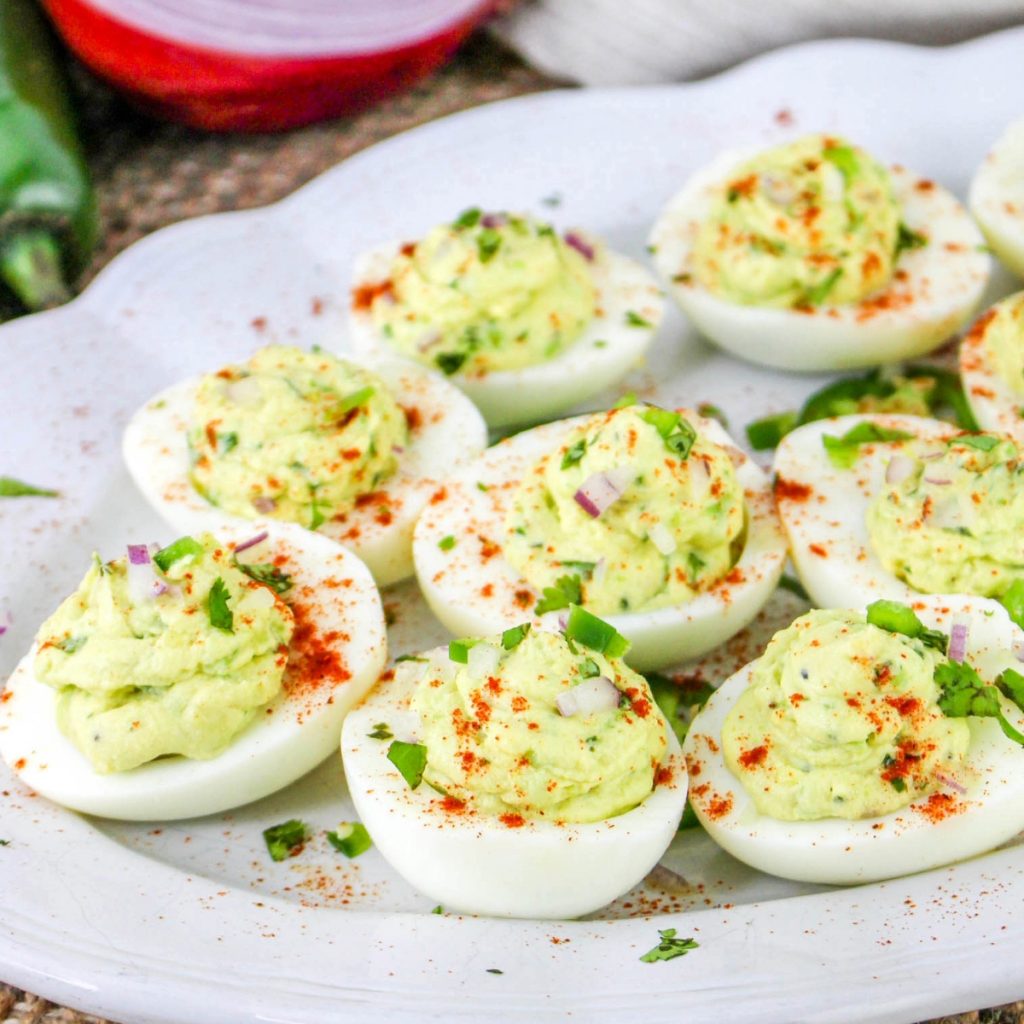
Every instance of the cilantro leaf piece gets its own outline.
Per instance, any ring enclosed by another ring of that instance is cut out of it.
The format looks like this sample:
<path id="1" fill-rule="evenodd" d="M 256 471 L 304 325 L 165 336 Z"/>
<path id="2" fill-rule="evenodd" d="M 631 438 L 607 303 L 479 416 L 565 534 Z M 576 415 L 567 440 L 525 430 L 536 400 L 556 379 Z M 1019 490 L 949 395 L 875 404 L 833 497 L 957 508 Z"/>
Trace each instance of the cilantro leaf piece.
<path id="1" fill-rule="evenodd" d="M 612 405 L 612 409 L 619 409 L 629 407 L 637 404 L 638 400 L 638 397 L 635 392 L 630 391 L 624 394 Z"/>
<path id="2" fill-rule="evenodd" d="M 1019 682 L 1024 685 L 1024 678 L 1009 669 L 1018 680 L 1007 679 L 1005 671 L 995 686 L 986 685 L 973 667 L 965 662 L 948 662 L 937 666 L 934 677 L 941 690 L 938 705 L 945 715 L 952 718 L 973 717 L 991 717 L 997 720 L 1003 733 L 1011 740 L 1024 746 L 1024 735 L 1007 720 L 1002 711 L 999 696 L 1002 691 L 999 681 L 1012 693 Z"/>
<path id="3" fill-rule="evenodd" d="M 389 725 L 385 722 L 375 723 L 372 731 L 366 735 L 370 738 L 378 740 L 393 739 L 393 734 Z"/>
<path id="4" fill-rule="evenodd" d="M 71 655 L 81 648 L 87 642 L 88 636 L 70 636 L 56 643 L 55 646 L 66 654 Z"/>
<path id="5" fill-rule="evenodd" d="M 375 394 L 375 389 L 372 385 L 368 385 L 352 393 L 341 400 L 337 408 L 337 413 L 339 417 L 364 404 Z"/>
<path id="6" fill-rule="evenodd" d="M 998 599 L 1008 613 L 1012 621 L 1024 629 L 1024 579 L 1017 579 L 1010 586 Z"/>
<path id="7" fill-rule="evenodd" d="M 194 558 L 203 553 L 203 546 L 191 536 L 183 536 L 154 554 L 152 560 L 162 572 L 167 573 L 171 566 L 184 558 Z"/>
<path id="8" fill-rule="evenodd" d="M 577 560 L 564 559 L 559 563 L 566 568 L 570 569 L 574 569 L 579 573 L 581 577 L 589 577 L 593 572 L 597 564 L 596 562 Z"/>
<path id="9" fill-rule="evenodd" d="M 352 859 L 367 851 L 373 844 L 368 832 L 363 824 L 359 822 L 352 822 L 347 824 L 337 831 L 326 831 L 326 837 L 333 848 L 344 854 L 347 858 Z"/>
<path id="10" fill-rule="evenodd" d="M 802 303 L 807 306 L 819 306 L 825 301 L 837 282 L 843 275 L 843 267 L 835 267 L 828 275 L 817 284 L 807 289 L 802 298 Z"/>
<path id="11" fill-rule="evenodd" d="M 653 327 L 653 324 L 632 310 L 626 310 L 625 319 L 626 324 L 633 327 L 648 328 Z"/>
<path id="12" fill-rule="evenodd" d="M 847 184 L 858 175 L 860 169 L 859 160 L 854 149 L 850 146 L 838 145 L 824 148 L 822 156 L 835 166 L 843 174 L 844 180 Z"/>
<path id="13" fill-rule="evenodd" d="M 542 615 L 550 611 L 558 610 L 580 602 L 582 596 L 581 587 L 581 577 L 577 574 L 567 575 L 557 578 L 554 585 L 543 588 L 543 595 L 535 606 L 534 611 L 535 615 Z"/>
<path id="14" fill-rule="evenodd" d="M 457 230 L 475 227 L 482 215 L 481 208 L 473 207 L 462 212 L 453 223 L 452 227 Z"/>
<path id="15" fill-rule="evenodd" d="M 441 915 L 444 913 L 443 906 L 439 904 L 439 905 L 435 906 L 431 912 L 432 914 L 437 915 Z"/>
<path id="16" fill-rule="evenodd" d="M 990 451 L 1000 443 L 1000 438 L 991 435 L 982 433 L 973 435 L 961 435 L 951 439 L 948 443 L 949 446 L 956 444 L 977 449 L 986 452 Z"/>
<path id="17" fill-rule="evenodd" d="M 675 733 L 680 743 L 684 741 L 692 716 L 703 706 L 715 690 L 711 685 L 696 678 L 690 679 L 685 677 L 677 678 L 654 672 L 644 674 L 655 701 Z"/>
<path id="18" fill-rule="evenodd" d="M 901 222 L 898 228 L 898 235 L 894 253 L 896 260 L 905 251 L 916 249 L 927 245 L 929 239 L 924 234 L 914 231 Z"/>
<path id="19" fill-rule="evenodd" d="M 801 582 L 794 577 L 785 574 L 780 577 L 778 585 L 780 589 L 785 589 L 799 598 L 810 603 L 810 597 Z"/>
<path id="20" fill-rule="evenodd" d="M 226 632 L 233 633 L 233 611 L 227 606 L 230 599 L 230 592 L 222 577 L 217 577 L 212 586 L 207 599 L 207 608 L 211 626 Z"/>
<path id="21" fill-rule="evenodd" d="M 300 853 L 309 835 L 308 826 L 302 821 L 298 819 L 291 819 L 283 823 L 265 829 L 262 834 L 271 857 L 273 861 L 279 862 Z"/>
<path id="22" fill-rule="evenodd" d="M 506 630 L 502 634 L 501 640 L 502 646 L 505 650 L 511 650 L 517 647 L 525 638 L 529 634 L 531 627 L 531 623 L 524 623 Z"/>
<path id="23" fill-rule="evenodd" d="M 883 426 L 867 421 L 855 425 L 839 438 L 828 434 L 822 436 L 822 443 L 832 464 L 841 469 L 849 469 L 854 465 L 860 453 L 860 447 L 864 444 L 895 441 L 911 439 L 914 435 L 908 432 Z"/>
<path id="24" fill-rule="evenodd" d="M 59 497 L 61 492 L 51 489 L 38 487 L 16 479 L 12 477 L 0 476 L 0 497 L 24 497 L 28 496 L 49 497 Z"/>
<path id="25" fill-rule="evenodd" d="M 0 847 L 8 846 L 10 845 L 10 841 L 5 839 L 0 839 Z"/>
<path id="26" fill-rule="evenodd" d="M 867 606 L 866 622 L 891 632 L 898 633 L 920 640 L 925 644 L 946 653 L 949 641 L 948 636 L 940 631 L 926 628 L 911 607 L 899 602 L 885 599 L 875 601 Z"/>
<path id="27" fill-rule="evenodd" d="M 503 975 L 503 970 L 496 968 L 487 968 L 485 972 L 495 975 Z"/>
<path id="28" fill-rule="evenodd" d="M 443 352 L 435 355 L 435 363 L 442 372 L 449 376 L 453 375 L 460 369 L 467 359 L 467 353 L 461 352 Z"/>
<path id="29" fill-rule="evenodd" d="M 587 445 L 587 438 L 581 438 L 568 448 L 563 456 L 560 467 L 563 471 L 580 461 L 585 453 Z"/>
<path id="30" fill-rule="evenodd" d="M 581 607 L 576 603 L 572 603 L 565 632 L 567 640 L 577 642 L 590 649 L 614 658 L 622 657 L 630 647 L 630 641 L 624 637 L 612 626 Z"/>
<path id="31" fill-rule="evenodd" d="M 798 416 L 794 411 L 785 411 L 748 423 L 745 429 L 750 447 L 757 451 L 775 448 L 786 434 L 792 431 L 797 425 Z"/>
<path id="32" fill-rule="evenodd" d="M 700 822 L 689 800 L 687 800 L 684 809 L 677 831 L 683 831 L 698 827 L 701 827 Z"/>
<path id="33" fill-rule="evenodd" d="M 447 535 L 438 542 L 438 546 L 441 550 L 448 551 L 452 550 L 455 546 L 457 542 L 454 535 Z"/>
<path id="34" fill-rule="evenodd" d="M 697 408 L 697 414 L 704 418 L 717 420 L 726 430 L 729 426 L 728 419 L 724 412 L 716 405 L 705 402 L 699 404 Z"/>
<path id="35" fill-rule="evenodd" d="M 699 944 L 691 937 L 683 939 L 677 937 L 677 930 L 673 928 L 659 930 L 660 941 L 657 945 L 639 958 L 641 962 L 651 963 L 670 960 L 684 955 L 694 949 L 699 948 Z"/>
<path id="36" fill-rule="evenodd" d="M 219 454 L 226 454 L 238 446 L 238 433 L 233 431 L 217 434 L 217 450 Z"/>
<path id="37" fill-rule="evenodd" d="M 1020 709 L 1024 711 L 1024 676 L 1013 669 L 1009 668 L 1002 672 L 996 681 L 997 688 Z"/>
<path id="38" fill-rule="evenodd" d="M 690 551 L 687 556 L 687 572 L 688 580 L 691 586 L 695 584 L 700 572 L 706 565 L 706 561 L 694 551 Z"/>
<path id="39" fill-rule="evenodd" d="M 269 563 L 243 563 L 236 560 L 235 563 L 238 568 L 252 579 L 269 587 L 277 594 L 283 594 L 292 588 L 293 584 L 291 576 L 283 572 L 280 567 Z"/>
<path id="40" fill-rule="evenodd" d="M 502 236 L 496 229 L 488 227 L 481 230 L 476 239 L 477 243 L 478 255 L 482 263 L 487 263 L 494 257 L 500 248 L 502 243 Z"/>
<path id="41" fill-rule="evenodd" d="M 387 754 L 387 759 L 396 767 L 411 789 L 415 789 L 420 785 L 427 760 L 427 749 L 424 745 L 395 740 L 390 744 Z"/>

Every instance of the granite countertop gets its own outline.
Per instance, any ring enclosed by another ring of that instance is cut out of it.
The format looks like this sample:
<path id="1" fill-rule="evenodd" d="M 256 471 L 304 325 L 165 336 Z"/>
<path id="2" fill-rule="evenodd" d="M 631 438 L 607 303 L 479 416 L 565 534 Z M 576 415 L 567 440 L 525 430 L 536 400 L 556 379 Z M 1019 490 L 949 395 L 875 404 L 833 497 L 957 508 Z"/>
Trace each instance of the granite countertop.
<path id="1" fill-rule="evenodd" d="M 75 76 L 85 96 L 83 128 L 97 189 L 104 237 L 80 285 L 86 284 L 109 260 L 137 239 L 167 224 L 198 215 L 255 207 L 276 201 L 355 152 L 406 129 L 471 106 L 558 86 L 557 82 L 528 67 L 488 37 L 481 34 L 470 41 L 448 67 L 411 90 L 354 116 L 302 128 L 281 135 L 213 136 L 178 126 L 158 123 L 138 113 L 83 71 Z M 107 1024 L 98 1018 L 56 1005 L 0 982 L 0 1024 Z M 1024 1024 L 1024 1001 L 1009 1006 L 972 1012 L 942 1019 L 940 1024 Z"/>

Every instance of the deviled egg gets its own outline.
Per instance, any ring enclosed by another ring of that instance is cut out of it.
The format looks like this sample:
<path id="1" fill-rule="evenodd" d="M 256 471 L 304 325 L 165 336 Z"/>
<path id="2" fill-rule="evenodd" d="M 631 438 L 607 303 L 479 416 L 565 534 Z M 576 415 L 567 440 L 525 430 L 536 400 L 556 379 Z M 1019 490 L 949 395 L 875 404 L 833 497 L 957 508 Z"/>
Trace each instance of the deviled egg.
<path id="1" fill-rule="evenodd" d="M 1024 443 L 1024 292 L 1019 292 L 1000 301 L 982 314 L 967 333 L 960 346 L 959 359 L 965 394 L 978 423 L 984 428 L 1004 433 Z"/>
<path id="2" fill-rule="evenodd" d="M 82 583 L 40 627 L 36 640 L 0 694 L 0 754 L 26 785 L 56 802 L 82 812 L 129 820 L 173 819 L 213 813 L 251 801 L 289 785 L 336 749 L 343 716 L 375 682 L 387 658 L 381 599 L 366 566 L 344 548 L 291 524 L 272 523 L 258 533 L 225 528 L 217 539 L 209 535 L 184 536 L 166 546 L 131 544 L 123 555 L 106 562 L 96 555 Z"/>
<path id="3" fill-rule="evenodd" d="M 413 547 L 417 578 L 430 607 L 445 626 L 456 635 L 491 635 L 525 620 L 555 622 L 575 602 L 604 617 L 632 641 L 629 663 L 644 671 L 705 653 L 743 628 L 768 600 L 781 574 L 787 551 L 766 475 L 736 447 L 719 424 L 689 412 L 636 404 L 541 426 L 503 440 L 446 481 L 430 499 L 415 529 Z"/>
<path id="4" fill-rule="evenodd" d="M 364 254 L 355 265 L 351 302 L 351 335 L 356 352 L 396 352 L 446 374 L 477 404 L 491 428 L 532 423 L 554 416 L 616 382 L 641 360 L 661 321 L 664 303 L 656 281 L 642 265 L 610 250 L 597 239 L 576 231 L 560 236 L 552 226 L 527 216 L 469 209 L 451 223 L 438 226 L 420 240 L 386 243 Z"/>
<path id="5" fill-rule="evenodd" d="M 1024 117 L 1010 124 L 996 142 L 975 174 L 970 187 L 968 200 L 970 208 L 982 230 L 989 245 L 1003 264 L 1019 277 L 1024 278 Z"/>
<path id="6" fill-rule="evenodd" d="M 565 635 L 521 625 L 495 637 L 458 640 L 400 664 L 346 720 L 341 745 L 348 786 L 358 812 L 380 852 L 407 881 L 447 909 L 509 917 L 570 918 L 598 909 L 636 885 L 660 859 L 676 832 L 686 799 L 686 778 L 678 743 L 655 703 L 645 680 L 619 660 L 627 642 L 605 623 L 576 606 L 569 612 Z"/>
<path id="7" fill-rule="evenodd" d="M 778 448 L 775 463 L 777 508 L 789 538 L 792 560 L 807 591 L 819 607 L 861 607 L 880 597 L 912 603 L 923 593 L 962 593 L 1004 598 L 1024 575 L 1024 475 L 1019 447 L 1003 435 L 964 433 L 949 423 L 906 415 L 847 416 L 811 423 L 787 435 Z"/>
<path id="8" fill-rule="evenodd" d="M 413 522 L 442 475 L 485 448 L 487 427 L 470 401 L 438 375 L 397 357 L 359 363 L 285 346 L 270 346 L 256 352 L 248 362 L 175 385 L 152 399 L 134 414 L 123 437 L 123 454 L 132 477 L 152 506 L 177 530 L 219 532 L 223 525 L 270 518 L 297 522 L 351 548 L 366 563 L 381 587 L 410 575 Z"/>
<path id="9" fill-rule="evenodd" d="M 787 369 L 809 371 L 864 367 L 899 361 L 930 351 L 961 329 L 978 305 L 991 268 L 982 238 L 964 207 L 945 189 L 898 166 L 886 169 L 869 154 L 837 136 L 810 135 L 756 154 L 731 152 L 695 174 L 661 213 L 650 238 L 655 264 L 680 306 L 701 332 L 720 346 L 748 360 Z"/>
<path id="10" fill-rule="evenodd" d="M 995 848 L 1024 829 L 1024 676 L 1015 654 L 1024 637 L 999 604 L 980 598 L 942 595 L 915 599 L 914 607 L 881 600 L 864 611 L 818 610 L 807 613 L 773 638 L 763 656 L 724 682 L 696 716 L 684 743 L 693 809 L 710 836 L 732 855 L 761 871 L 806 882 L 845 884 L 874 881 L 937 867 Z"/>

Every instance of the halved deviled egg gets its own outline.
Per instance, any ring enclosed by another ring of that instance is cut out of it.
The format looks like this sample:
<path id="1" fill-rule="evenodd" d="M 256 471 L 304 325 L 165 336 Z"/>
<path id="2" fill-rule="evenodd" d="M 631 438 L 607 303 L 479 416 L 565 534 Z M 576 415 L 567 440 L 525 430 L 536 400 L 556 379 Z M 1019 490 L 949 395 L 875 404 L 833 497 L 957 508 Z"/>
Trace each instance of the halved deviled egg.
<path id="1" fill-rule="evenodd" d="M 961 329 L 978 305 L 991 268 L 981 236 L 966 210 L 950 192 L 896 165 L 887 170 L 866 152 L 833 135 L 810 135 L 759 153 L 730 152 L 693 176 L 660 215 L 650 238 L 655 264 L 674 297 L 699 330 L 718 345 L 746 359 L 786 369 L 810 371 L 864 367 L 903 360 L 930 351 Z"/>
<path id="2" fill-rule="evenodd" d="M 372 686 L 387 659 L 382 602 L 369 572 L 358 558 L 337 544 L 293 525 L 274 522 L 254 535 L 251 527 L 183 537 L 166 546 L 128 545 L 127 554 L 105 562 L 96 555 L 81 585 L 42 626 L 31 650 L 15 669 L 0 697 L 0 754 L 25 784 L 57 803 L 87 813 L 128 820 L 176 819 L 217 812 L 252 801 L 292 783 L 336 750 L 344 715 Z"/>
<path id="3" fill-rule="evenodd" d="M 597 239 L 576 231 L 560 236 L 552 226 L 527 216 L 469 209 L 452 223 L 439 226 L 421 240 L 386 243 L 359 257 L 353 272 L 350 328 L 356 352 L 395 352 L 445 373 L 476 403 L 491 428 L 533 423 L 554 416 L 616 382 L 641 360 L 661 321 L 664 302 L 656 281 L 642 265 L 609 249 Z"/>
<path id="4" fill-rule="evenodd" d="M 1024 574 L 1024 487 L 1020 448 L 1003 435 L 965 433 L 942 421 L 892 414 L 842 417 L 809 424 L 787 435 L 778 448 L 774 465 L 779 515 L 789 537 L 792 560 L 806 589 L 819 607 L 861 607 L 879 597 L 911 602 L 923 593 L 965 593 L 1002 598 Z"/>
<path id="5" fill-rule="evenodd" d="M 1019 292 L 1000 301 L 982 314 L 963 338 L 959 352 L 960 367 L 965 394 L 977 421 L 983 428 L 998 431 L 1024 442 L 1024 292 Z"/>
<path id="6" fill-rule="evenodd" d="M 968 200 L 971 211 L 981 228 L 989 245 L 1003 264 L 1019 277 L 1024 278 L 1024 117 L 1010 124 L 996 142 L 975 174 L 970 187 Z"/>
<path id="7" fill-rule="evenodd" d="M 132 477 L 152 506 L 177 530 L 220 532 L 222 525 L 275 518 L 297 522 L 353 549 L 383 587 L 412 573 L 411 536 L 417 514 L 444 474 L 485 448 L 486 426 L 472 403 L 441 377 L 408 361 L 392 358 L 354 362 L 286 346 L 270 346 L 256 352 L 248 362 L 175 385 L 153 398 L 134 414 L 123 437 L 123 454 Z"/>
<path id="8" fill-rule="evenodd" d="M 645 680 L 618 659 L 626 642 L 607 624 L 574 607 L 564 635 L 522 625 L 495 637 L 460 640 L 399 664 L 345 721 L 341 746 L 349 789 L 360 817 L 381 853 L 407 881 L 447 909 L 506 917 L 572 918 L 604 906 L 639 882 L 659 860 L 675 834 L 686 800 L 686 779 L 678 743 L 655 704 Z"/>
<path id="9" fill-rule="evenodd" d="M 999 604 L 982 598 L 942 595 L 915 598 L 913 607 L 883 600 L 863 611 L 810 611 L 773 638 L 763 656 L 724 682 L 697 715 L 683 744 L 690 776 L 690 803 L 710 836 L 733 856 L 762 871 L 801 881 L 838 884 L 869 882 L 934 868 L 996 848 L 1024 829 L 1024 713 L 1024 677 L 1015 654 L 1024 637 Z"/>
<path id="10" fill-rule="evenodd" d="M 453 634 L 490 635 L 523 621 L 557 621 L 572 602 L 604 617 L 631 640 L 630 663 L 644 671 L 703 654 L 743 628 L 768 600 L 780 577 L 787 552 L 767 476 L 734 445 L 720 425 L 688 411 L 636 405 L 544 425 L 503 440 L 446 481 L 431 498 L 416 526 L 413 545 L 417 577 L 430 608 Z"/>

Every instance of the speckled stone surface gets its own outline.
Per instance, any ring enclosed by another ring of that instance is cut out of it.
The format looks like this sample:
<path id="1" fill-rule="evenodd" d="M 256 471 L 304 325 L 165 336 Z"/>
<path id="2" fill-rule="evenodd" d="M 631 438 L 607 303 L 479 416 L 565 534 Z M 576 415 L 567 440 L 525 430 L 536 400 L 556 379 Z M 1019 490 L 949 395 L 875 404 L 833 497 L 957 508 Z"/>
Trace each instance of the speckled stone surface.
<path id="1" fill-rule="evenodd" d="M 162 226 L 194 216 L 263 205 L 278 200 L 351 154 L 408 128 L 469 107 L 554 86 L 558 83 L 531 69 L 483 35 L 473 39 L 446 69 L 405 93 L 360 114 L 278 135 L 212 136 L 178 126 L 157 123 L 132 110 L 108 90 L 83 73 L 76 76 L 84 94 L 83 128 L 95 177 L 103 226 L 103 240 L 79 286 L 87 283 L 108 262 L 131 243 Z M 0 1024 L 106 1024 L 102 1019 L 59 1006 L 0 982 Z M 940 1019 L 942 1024 L 1024 1024 L 1024 1002 Z"/>

